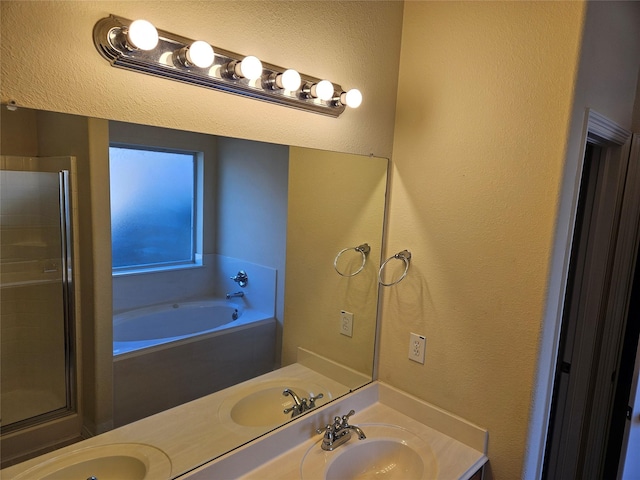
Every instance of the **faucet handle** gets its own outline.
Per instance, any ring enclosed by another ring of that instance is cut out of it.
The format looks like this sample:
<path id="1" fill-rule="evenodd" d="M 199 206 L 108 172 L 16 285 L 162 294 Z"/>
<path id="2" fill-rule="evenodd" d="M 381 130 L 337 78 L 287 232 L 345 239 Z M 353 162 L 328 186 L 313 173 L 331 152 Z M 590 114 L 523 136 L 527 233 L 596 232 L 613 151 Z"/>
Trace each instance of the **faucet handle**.
<path id="1" fill-rule="evenodd" d="M 324 397 L 322 393 L 317 394 L 319 395 L 314 396 L 311 394 L 310 393 L 309 402 L 309 408 L 314 408 L 315 406 L 315 401 Z"/>
<path id="2" fill-rule="evenodd" d="M 241 270 L 233 277 L 229 278 L 239 284 L 240 287 L 245 288 L 248 283 L 248 277 L 247 273 L 243 270 Z"/>
<path id="3" fill-rule="evenodd" d="M 298 412 L 299 407 L 296 405 L 293 406 L 288 408 L 285 408 L 283 411 L 284 414 L 287 414 L 293 412 L 295 417 Z"/>
<path id="4" fill-rule="evenodd" d="M 346 414 L 342 416 L 341 420 L 341 424 L 343 428 L 348 427 L 349 425 L 348 421 L 349 417 L 355 414 L 355 411 L 352 409 Z"/>
<path id="5" fill-rule="evenodd" d="M 324 428 L 318 428 L 316 429 L 316 433 L 321 434 L 325 433 L 325 437 L 331 437 L 335 431 L 335 426 L 331 424 L 327 424 Z"/>

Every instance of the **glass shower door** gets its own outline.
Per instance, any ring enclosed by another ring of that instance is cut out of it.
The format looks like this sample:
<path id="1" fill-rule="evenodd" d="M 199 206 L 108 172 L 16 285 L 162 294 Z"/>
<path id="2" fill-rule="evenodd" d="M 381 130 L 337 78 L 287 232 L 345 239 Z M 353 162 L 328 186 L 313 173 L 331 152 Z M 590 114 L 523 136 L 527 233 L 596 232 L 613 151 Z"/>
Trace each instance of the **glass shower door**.
<path id="1" fill-rule="evenodd" d="M 69 157 L 67 169 L 60 169 L 66 158 L 28 158 L 3 156 L 0 177 L 0 399 L 1 427 L 3 433 L 48 420 L 67 413 L 75 408 L 72 375 L 72 357 L 73 335 L 71 281 L 71 234 L 69 202 Z"/>

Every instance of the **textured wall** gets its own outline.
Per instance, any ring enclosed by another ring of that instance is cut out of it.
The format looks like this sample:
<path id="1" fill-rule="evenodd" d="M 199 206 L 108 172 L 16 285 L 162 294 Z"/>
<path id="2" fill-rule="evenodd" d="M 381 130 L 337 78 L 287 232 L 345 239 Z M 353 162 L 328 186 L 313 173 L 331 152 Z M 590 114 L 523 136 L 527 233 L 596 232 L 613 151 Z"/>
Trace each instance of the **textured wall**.
<path id="1" fill-rule="evenodd" d="M 23 106 L 265 141 L 389 157 L 391 153 L 402 9 L 402 2 L 206 1 L 51 1 L 45 2 L 1 1 L 2 81 L 0 99 L 4 102 L 13 99 Z M 346 88 L 360 88 L 365 98 L 362 106 L 335 119 L 114 68 L 98 54 L 93 44 L 92 31 L 95 22 L 111 13 L 132 19 L 145 17 L 159 28 L 192 38 L 201 38 L 216 46 L 243 54 L 253 54 L 267 62 L 296 69 L 307 74 L 330 79 Z"/>
<path id="2" fill-rule="evenodd" d="M 583 4 L 571 2 L 405 2 L 387 249 L 389 255 L 408 247 L 414 254 L 410 273 L 400 285 L 384 290 L 379 378 L 489 429 L 490 471 L 496 479 L 521 478 L 539 333 L 541 327 L 556 206 L 562 171 L 583 16 Z M 410 331 L 426 335 L 427 360 L 424 366 L 406 359 Z"/>

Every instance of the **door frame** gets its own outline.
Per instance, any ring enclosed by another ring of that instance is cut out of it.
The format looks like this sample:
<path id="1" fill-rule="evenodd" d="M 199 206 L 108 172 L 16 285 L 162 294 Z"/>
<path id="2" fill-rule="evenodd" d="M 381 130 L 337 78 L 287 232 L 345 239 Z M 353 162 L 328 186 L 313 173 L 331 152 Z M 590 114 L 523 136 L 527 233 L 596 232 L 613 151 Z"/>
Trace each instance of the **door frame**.
<path id="1" fill-rule="evenodd" d="M 564 225 L 559 225 L 552 257 L 545 316 L 540 335 L 540 343 L 538 357 L 538 367 L 532 395 L 532 407 L 530 412 L 528 440 L 523 477 L 538 479 L 542 478 L 554 388 L 559 344 L 572 249 L 573 233 L 575 227 L 578 202 L 587 143 L 605 142 L 612 146 L 623 147 L 631 142 L 631 132 L 592 109 L 586 109 L 583 125 L 583 132 L 578 156 L 567 160 L 562 197 L 559 206 L 559 221 L 565 216 Z"/>
<path id="2" fill-rule="evenodd" d="M 635 423 L 634 442 L 637 442 L 640 422 L 640 341 L 636 338 L 637 343 L 633 373 L 631 377 L 630 391 L 626 406 L 630 409 L 625 422 L 624 433 L 618 461 L 617 479 L 629 478 L 629 471 L 640 472 L 640 468 L 635 466 L 630 470 L 625 468 L 625 464 L 634 454 L 627 452 L 632 427 Z M 632 140 L 628 176 L 629 198 L 636 199 L 634 203 L 637 229 L 640 230 L 640 173 L 640 134 L 634 134 Z M 632 263 L 634 267 L 632 282 L 636 282 L 632 287 L 632 294 L 637 290 L 640 280 L 640 266 L 638 262 L 640 258 L 640 231 L 636 231 L 635 244 L 636 253 Z M 638 311 L 638 299 L 629 298 L 626 305 L 625 330 L 629 336 L 626 340 L 631 342 L 633 338 L 629 332 L 628 322 L 632 320 L 632 315 Z M 629 380 L 623 376 L 624 381 Z M 635 306 L 631 307 L 633 302 Z"/>

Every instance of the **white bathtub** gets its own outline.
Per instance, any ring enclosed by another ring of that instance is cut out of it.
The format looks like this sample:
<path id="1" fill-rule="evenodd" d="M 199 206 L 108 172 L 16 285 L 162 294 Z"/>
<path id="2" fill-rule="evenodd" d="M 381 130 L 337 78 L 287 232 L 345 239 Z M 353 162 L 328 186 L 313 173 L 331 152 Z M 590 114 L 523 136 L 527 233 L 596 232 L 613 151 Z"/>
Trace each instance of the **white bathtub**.
<path id="1" fill-rule="evenodd" d="M 132 310 L 115 315 L 113 333 L 115 426 L 119 426 L 214 392 L 272 370 L 275 358 L 276 319 L 271 315 L 245 308 L 242 303 L 215 299 L 168 304 Z"/>
<path id="2" fill-rule="evenodd" d="M 235 328 L 246 327 L 258 321 L 271 318 L 268 314 L 247 309 L 242 304 L 222 300 L 211 299 L 205 300 L 159 305 L 137 309 L 114 315 L 113 330 L 114 355 L 118 355 L 181 340 L 187 339 L 215 332 L 229 331 Z"/>

